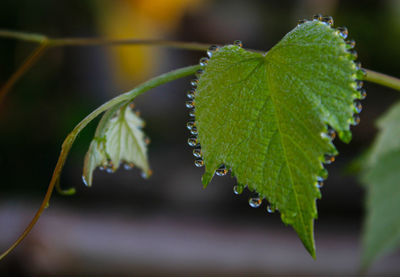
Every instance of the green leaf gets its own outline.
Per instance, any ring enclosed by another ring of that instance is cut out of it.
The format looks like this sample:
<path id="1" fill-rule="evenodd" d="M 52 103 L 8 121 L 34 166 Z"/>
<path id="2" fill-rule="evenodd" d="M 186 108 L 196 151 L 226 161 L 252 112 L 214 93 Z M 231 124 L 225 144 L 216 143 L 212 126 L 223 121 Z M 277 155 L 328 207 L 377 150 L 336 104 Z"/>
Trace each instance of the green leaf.
<path id="1" fill-rule="evenodd" d="M 380 131 L 371 150 L 363 175 L 363 181 L 366 185 L 367 192 L 366 209 L 366 217 L 364 225 L 363 243 L 362 266 L 365 268 L 370 265 L 373 260 L 382 255 L 400 246 L 400 205 L 400 118 L 400 103 L 396 103 L 378 122 L 378 126 Z"/>
<path id="2" fill-rule="evenodd" d="M 147 154 L 147 139 L 142 131 L 142 127 L 144 126 L 144 122 L 130 109 L 128 105 L 124 105 L 117 111 L 111 111 L 105 114 L 100 123 L 95 137 L 92 141 L 85 157 L 83 176 L 84 183 L 90 186 L 92 185 L 93 171 L 98 167 L 105 168 L 109 172 L 115 172 L 121 164 L 124 164 L 125 168 L 130 169 L 135 165 L 143 171 L 143 176 L 148 177 L 151 173 L 148 163 Z"/>
<path id="3" fill-rule="evenodd" d="M 194 102 L 195 106 L 196 126 L 206 168 L 202 181 L 207 185 L 221 165 L 225 165 L 237 179 L 238 184 L 258 193 L 261 198 L 266 198 L 273 208 L 280 210 L 282 222 L 293 226 L 308 251 L 315 258 L 315 250 L 313 234 L 313 221 L 317 216 L 316 199 L 321 197 L 317 186 L 318 180 L 328 177 L 323 165 L 325 155 L 337 155 L 337 152 L 328 133 L 328 125 L 337 130 L 340 138 L 348 143 L 352 136 L 348 126 L 352 123 L 355 110 L 353 102 L 355 98 L 361 98 L 360 92 L 356 89 L 356 77 L 360 75 L 346 44 L 339 31 L 320 21 L 308 21 L 294 29 L 266 54 L 247 51 L 236 45 L 224 46 L 213 53 L 199 80 Z M 334 159 L 328 156 L 329 162 Z"/>

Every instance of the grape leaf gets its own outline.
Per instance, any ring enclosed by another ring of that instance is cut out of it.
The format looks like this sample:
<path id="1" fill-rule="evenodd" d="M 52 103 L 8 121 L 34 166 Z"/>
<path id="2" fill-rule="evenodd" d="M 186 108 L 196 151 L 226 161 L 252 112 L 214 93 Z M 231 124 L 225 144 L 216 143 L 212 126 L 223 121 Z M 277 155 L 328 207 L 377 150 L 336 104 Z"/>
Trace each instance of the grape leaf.
<path id="1" fill-rule="evenodd" d="M 382 255 L 389 252 L 395 248 L 400 246 L 400 214 L 396 211 L 400 210 L 400 139 L 400 103 L 397 103 L 383 116 L 379 120 L 377 124 L 380 131 L 370 152 L 363 175 L 362 179 L 366 186 L 367 193 L 366 208 L 366 217 L 364 225 L 362 264 L 364 268 L 370 265 L 373 260 Z"/>
<path id="2" fill-rule="evenodd" d="M 214 51 L 198 81 L 194 100 L 197 138 L 189 138 L 189 144 L 194 145 L 199 142 L 206 169 L 202 179 L 205 186 L 209 183 L 217 170 L 223 165 L 236 177 L 238 184 L 258 193 L 261 198 L 266 198 L 273 208 L 280 210 L 282 222 L 293 226 L 309 253 L 315 258 L 315 249 L 313 233 L 313 222 L 317 216 L 316 199 L 321 197 L 317 183 L 328 176 L 322 162 L 331 162 L 337 152 L 331 141 L 334 132 L 329 128 L 334 128 L 338 133 L 341 140 L 347 142 L 351 140 L 350 124 L 354 123 L 353 115 L 356 111 L 353 101 L 362 97 L 357 88 L 356 78 L 360 78 L 362 71 L 354 64 L 355 55 L 349 49 L 354 46 L 352 42 L 346 43 L 347 29 L 333 29 L 329 23 L 313 20 L 299 25 L 289 33 L 266 54 L 244 50 L 239 45 L 228 45 Z M 206 64 L 206 60 L 202 59 L 200 64 Z"/>
<path id="3" fill-rule="evenodd" d="M 90 186 L 92 185 L 93 171 L 99 166 L 106 169 L 109 172 L 114 172 L 119 168 L 120 164 L 124 164 L 125 168 L 130 169 L 135 165 L 143 171 L 143 176 L 148 177 L 151 173 L 148 163 L 147 154 L 147 139 L 141 129 L 145 123 L 130 109 L 128 105 L 124 105 L 117 112 L 105 113 L 100 123 L 95 137 L 92 141 L 85 157 L 83 175 L 84 183 Z"/>

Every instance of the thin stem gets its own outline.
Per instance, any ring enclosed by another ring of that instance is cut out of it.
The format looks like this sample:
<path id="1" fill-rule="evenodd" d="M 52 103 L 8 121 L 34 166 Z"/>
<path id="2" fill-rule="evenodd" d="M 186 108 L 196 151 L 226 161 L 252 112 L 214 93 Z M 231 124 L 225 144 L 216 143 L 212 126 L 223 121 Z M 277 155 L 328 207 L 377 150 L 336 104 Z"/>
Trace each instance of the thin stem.
<path id="1" fill-rule="evenodd" d="M 160 46 L 172 48 L 199 51 L 203 51 L 207 50 L 210 46 L 210 44 L 191 42 L 171 41 L 167 40 L 153 39 L 117 39 L 95 38 L 61 38 L 59 39 L 51 39 L 49 44 L 53 47 L 66 46 L 108 46 L 131 45 L 141 45 Z"/>
<path id="2" fill-rule="evenodd" d="M 364 80 L 374 83 L 391 88 L 400 91 L 400 79 L 381 73 L 373 71 L 374 70 L 365 69 L 366 73 L 366 75 L 364 78 Z"/>
<path id="3" fill-rule="evenodd" d="M 5 38 L 15 39 L 20 40 L 32 42 L 40 43 L 45 40 L 49 40 L 48 39 L 45 35 L 39 34 L 30 33 L 24 32 L 13 31 L 5 30 L 0 30 L 0 37 Z"/>
<path id="4" fill-rule="evenodd" d="M 195 65 L 175 70 L 161 75 L 146 82 L 134 89 L 110 100 L 99 107 L 82 120 L 65 139 L 62 145 L 62 149 L 44 198 L 34 217 L 24 231 L 18 238 L 5 252 L 0 255 L 0 260 L 9 254 L 29 233 L 35 225 L 48 203 L 51 197 L 53 191 L 70 150 L 78 134 L 96 117 L 114 106 L 124 102 L 129 103 L 137 96 L 153 88 L 180 78 L 186 77 L 194 74 L 200 67 L 199 65 Z"/>
<path id="5" fill-rule="evenodd" d="M 45 39 L 40 42 L 40 45 L 36 48 L 34 50 L 31 54 L 17 70 L 13 74 L 7 81 L 4 85 L 0 90 L 0 103 L 2 103 L 3 99 L 4 99 L 11 88 L 28 70 L 32 67 L 45 52 L 49 46 L 48 41 Z"/>
<path id="6" fill-rule="evenodd" d="M 7 38 L 11 38 L 26 41 L 32 42 L 41 43 L 45 40 L 47 41 L 49 47 L 74 46 L 107 46 L 130 45 L 147 45 L 162 46 L 166 47 L 190 50 L 200 51 L 204 51 L 209 48 L 210 44 L 205 43 L 189 42 L 173 41 L 157 39 L 119 39 L 97 38 L 50 38 L 44 35 L 4 30 L 0 30 L 0 37 Z"/>

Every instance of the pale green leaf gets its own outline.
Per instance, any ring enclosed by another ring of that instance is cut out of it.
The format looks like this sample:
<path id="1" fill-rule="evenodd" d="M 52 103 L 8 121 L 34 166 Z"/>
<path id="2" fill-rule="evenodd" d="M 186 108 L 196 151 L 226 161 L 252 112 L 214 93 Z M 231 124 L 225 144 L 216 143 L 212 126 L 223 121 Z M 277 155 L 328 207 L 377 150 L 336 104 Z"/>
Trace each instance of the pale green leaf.
<path id="1" fill-rule="evenodd" d="M 360 75 L 353 61 L 354 57 L 348 51 L 345 42 L 338 31 L 319 21 L 308 21 L 287 34 L 278 44 L 265 54 L 247 51 L 235 45 L 228 45 L 214 52 L 199 80 L 195 98 L 195 106 L 196 126 L 206 168 L 202 181 L 205 185 L 209 183 L 217 170 L 222 164 L 230 169 L 240 185 L 246 185 L 280 211 L 283 222 L 292 225 L 310 254 L 315 258 L 315 250 L 313 234 L 313 221 L 317 216 L 316 199 L 320 197 L 320 192 L 317 186 L 318 177 L 326 178 L 326 172 L 322 163 L 326 154 L 335 155 L 337 151 L 327 135 L 328 125 L 335 129 L 343 141 L 348 142 L 351 138 L 349 126 L 353 121 L 354 108 L 353 99 L 362 97 L 356 89 L 356 78 Z"/>
<path id="2" fill-rule="evenodd" d="M 369 158 L 366 165 L 363 176 L 363 181 L 366 185 L 367 194 L 366 207 L 366 217 L 364 226 L 362 263 L 363 267 L 367 267 L 376 258 L 400 246 L 400 205 L 400 103 L 397 103 L 378 121 L 379 133 L 370 152 Z"/>
<path id="3" fill-rule="evenodd" d="M 93 173 L 96 168 L 100 166 L 103 168 L 107 167 L 108 163 L 107 156 L 105 152 L 105 139 L 98 138 L 94 138 L 90 144 L 88 152 L 86 154 L 84 161 L 84 168 L 82 178 L 86 186 L 91 186 L 93 178 Z"/>
<path id="4" fill-rule="evenodd" d="M 91 143 L 85 158 L 83 177 L 85 183 L 89 186 L 92 184 L 93 172 L 97 167 L 104 167 L 110 172 L 114 172 L 123 164 L 128 168 L 135 166 L 142 170 L 143 176 L 148 177 L 151 173 L 148 162 L 147 153 L 147 139 L 142 130 L 144 124 L 143 120 L 139 117 L 130 109 L 128 105 L 124 105 L 120 109 L 113 113 L 105 114 L 102 120 L 99 124 L 100 131 L 98 130 L 95 137 Z"/>

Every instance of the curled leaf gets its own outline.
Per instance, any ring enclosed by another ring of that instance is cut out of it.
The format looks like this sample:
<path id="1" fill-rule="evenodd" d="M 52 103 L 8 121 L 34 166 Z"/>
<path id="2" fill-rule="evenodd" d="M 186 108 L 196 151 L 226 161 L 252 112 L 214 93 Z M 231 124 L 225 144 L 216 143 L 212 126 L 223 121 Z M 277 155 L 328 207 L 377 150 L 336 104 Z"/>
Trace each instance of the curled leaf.
<path id="1" fill-rule="evenodd" d="M 147 139 L 142 130 L 144 124 L 143 120 L 130 109 L 128 105 L 124 105 L 112 115 L 105 113 L 106 121 L 103 125 L 100 121 L 99 126 L 101 130 L 97 130 L 95 138 L 91 142 L 89 149 L 85 157 L 83 176 L 84 183 L 88 186 L 92 186 L 93 172 L 97 167 L 105 168 L 108 172 L 115 172 L 122 163 L 127 170 L 135 166 L 143 171 L 143 176 L 148 177 L 151 173 L 148 162 L 147 155 Z"/>

